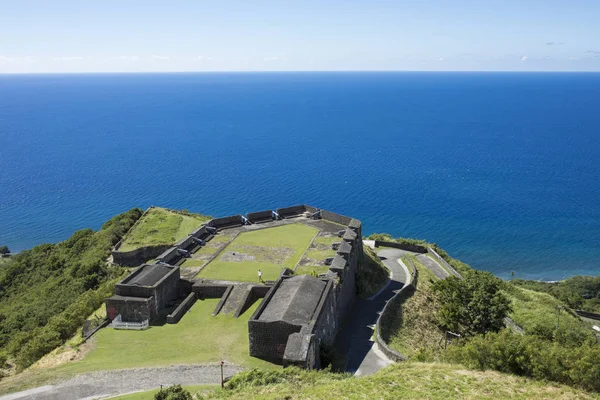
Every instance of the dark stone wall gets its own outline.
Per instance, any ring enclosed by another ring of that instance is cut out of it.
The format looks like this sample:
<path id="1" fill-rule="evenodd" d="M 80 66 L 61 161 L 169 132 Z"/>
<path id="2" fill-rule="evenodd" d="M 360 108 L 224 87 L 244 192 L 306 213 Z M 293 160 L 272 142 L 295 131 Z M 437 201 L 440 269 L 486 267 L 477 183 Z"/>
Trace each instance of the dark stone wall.
<path id="1" fill-rule="evenodd" d="M 276 211 L 280 216 L 284 218 L 288 218 L 300 215 L 307 211 L 307 209 L 305 205 L 298 205 L 294 206 L 281 208 L 278 208 Z"/>
<path id="2" fill-rule="evenodd" d="M 156 317 L 154 297 L 135 299 L 125 299 L 119 296 L 114 296 L 107 299 L 106 302 L 107 317 L 112 321 L 116 316 L 120 314 L 123 321 L 130 322 L 142 322 L 147 319 L 151 321 Z"/>
<path id="3" fill-rule="evenodd" d="M 189 309 L 193 306 L 197 299 L 196 294 L 191 292 L 184 300 L 172 313 L 167 316 L 167 323 L 174 324 L 178 322 Z"/>
<path id="4" fill-rule="evenodd" d="M 255 223 L 265 222 L 273 220 L 272 219 L 272 213 L 271 209 L 266 211 L 252 212 L 247 214 L 247 218 L 250 222 Z"/>
<path id="5" fill-rule="evenodd" d="M 343 225 L 348 226 L 350 222 L 352 219 L 348 217 L 325 210 L 321 210 L 321 215 L 322 219 L 323 219 Z"/>
<path id="6" fill-rule="evenodd" d="M 237 318 L 241 315 L 260 298 L 264 298 L 267 294 L 271 288 L 270 286 L 256 285 L 248 288 L 241 303 L 239 308 L 235 311 L 234 317 Z"/>
<path id="7" fill-rule="evenodd" d="M 193 285 L 191 290 L 198 295 L 196 296 L 201 299 L 212 298 L 221 298 L 229 286 L 230 285 L 222 285 L 206 283 L 206 284 L 200 282 Z"/>
<path id="8" fill-rule="evenodd" d="M 214 219 L 209 221 L 207 225 L 215 228 L 220 229 L 239 226 L 242 226 L 242 214 L 220 218 Z"/>
<path id="9" fill-rule="evenodd" d="M 412 252 L 420 253 L 422 254 L 427 253 L 427 248 L 423 246 L 414 244 L 406 243 L 400 243 L 383 241 L 375 240 L 375 247 L 378 247 L 382 246 L 394 248 Z"/>
<path id="10" fill-rule="evenodd" d="M 288 339 L 290 335 L 301 331 L 301 326 L 292 324 L 282 321 L 275 321 L 271 322 L 254 319 L 248 320 L 249 330 L 249 352 L 251 356 L 260 358 L 278 364 L 282 363 Z"/>
<path id="11" fill-rule="evenodd" d="M 155 300 L 156 314 L 158 315 L 161 313 L 168 303 L 179 298 L 180 290 L 179 286 L 180 276 L 180 269 L 177 267 L 167 275 L 160 281 L 157 284 L 155 288 Z"/>
<path id="12" fill-rule="evenodd" d="M 175 265 L 184 257 L 178 252 L 176 247 L 170 247 L 170 248 L 161 254 L 157 257 L 158 260 L 171 265 Z"/>
<path id="13" fill-rule="evenodd" d="M 171 245 L 156 245 L 154 246 L 149 246 L 143 247 L 130 251 L 126 252 L 122 252 L 117 250 L 112 250 L 113 262 L 123 266 L 137 266 L 147 261 L 155 258 L 165 251 L 171 247 Z"/>
<path id="14" fill-rule="evenodd" d="M 318 339 L 315 335 L 304 333 L 304 329 L 299 333 L 294 333 L 289 336 L 283 359 L 283 367 L 296 366 L 301 368 L 314 369 L 320 367 L 320 363 Z"/>

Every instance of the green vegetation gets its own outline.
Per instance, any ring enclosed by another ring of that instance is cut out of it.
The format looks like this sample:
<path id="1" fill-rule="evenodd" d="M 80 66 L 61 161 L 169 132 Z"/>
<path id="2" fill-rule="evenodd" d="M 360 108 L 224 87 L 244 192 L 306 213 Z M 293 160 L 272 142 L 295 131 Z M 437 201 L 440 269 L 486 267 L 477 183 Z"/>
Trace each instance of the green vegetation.
<path id="1" fill-rule="evenodd" d="M 446 359 L 454 362 L 458 362 L 468 367 L 482 370 L 491 369 L 523 376 L 531 377 L 542 380 L 549 380 L 592 391 L 600 391 L 600 347 L 594 342 L 586 343 L 581 346 L 566 346 L 558 341 L 552 342 L 533 335 L 518 335 L 504 329 L 502 332 L 476 336 L 460 346 L 453 346 L 448 349 Z"/>
<path id="2" fill-rule="evenodd" d="M 203 223 L 209 221 L 210 217 L 185 211 L 174 211 L 163 208 L 153 207 L 148 210 L 133 228 L 126 236 L 121 244 L 119 251 L 129 251 L 144 246 L 172 244 L 184 238 L 191 232 Z"/>
<path id="3" fill-rule="evenodd" d="M 238 374 L 227 384 L 225 390 L 218 390 L 202 394 L 200 398 L 211 399 L 299 399 L 331 399 L 332 397 L 346 399 L 429 399 L 433 400 L 494 398 L 498 400 L 509 399 L 529 400 L 534 399 L 597 399 L 598 396 L 560 385 L 551 384 L 494 372 L 470 371 L 455 365 L 403 362 L 386 368 L 373 375 L 357 378 L 344 374 L 337 374 L 325 371 L 307 371 L 294 368 L 272 371 L 262 371 L 252 370 Z"/>
<path id="4" fill-rule="evenodd" d="M 242 281 L 257 281 L 257 270 L 263 271 L 263 280 L 276 280 L 283 267 L 293 269 L 311 243 L 318 230 L 304 224 L 297 223 L 241 233 L 222 251 L 218 257 L 201 270 L 198 276 L 206 278 Z"/>
<path id="5" fill-rule="evenodd" d="M 460 279 L 454 276 L 435 282 L 432 288 L 440 305 L 437 315 L 440 326 L 444 329 L 466 336 L 486 333 L 490 331 L 497 332 L 504 326 L 504 319 L 510 310 L 510 301 L 500 290 L 502 286 L 502 281 L 488 272 L 472 270 L 464 275 L 464 279 Z"/>
<path id="6" fill-rule="evenodd" d="M 317 276 L 321 274 L 325 274 L 329 271 L 329 267 L 324 265 L 320 265 L 322 266 L 298 266 L 294 273 L 297 275 L 308 275 Z"/>
<path id="7" fill-rule="evenodd" d="M 73 374 L 90 371 L 181 364 L 196 364 L 214 362 L 222 360 L 244 366 L 253 367 L 267 367 L 271 365 L 265 361 L 248 356 L 248 320 L 260 302 L 257 302 L 239 318 L 221 314 L 213 317 L 212 313 L 220 299 L 207 299 L 196 303 L 178 324 L 166 324 L 162 326 L 153 326 L 143 331 L 116 330 L 111 328 L 102 329 L 93 338 L 95 346 L 82 360 L 57 367 L 58 372 Z"/>
<path id="8" fill-rule="evenodd" d="M 90 229 L 79 230 L 69 240 L 56 244 L 44 244 L 11 257 L 11 261 L 0 269 L 0 353 L 6 353 L 19 370 L 29 366 L 41 357 L 66 341 L 82 324 L 87 317 L 100 306 L 106 297 L 111 295 L 114 288 L 114 281 L 123 275 L 124 270 L 119 267 L 111 267 L 105 264 L 111 249 L 130 228 L 143 212 L 138 209 L 134 209 L 109 220 L 103 225 L 100 231 L 95 232 Z"/>
<path id="9" fill-rule="evenodd" d="M 519 279 L 510 281 L 513 285 L 541 292 L 548 293 L 574 309 L 581 309 L 592 312 L 600 313 L 600 277 L 580 276 L 575 276 L 559 282 L 551 282 L 529 281 Z"/>
<path id="10" fill-rule="evenodd" d="M 382 326 L 381 336 L 387 341 L 391 348 L 410 358 L 418 360 L 427 360 L 438 359 L 441 349 L 439 342 L 443 332 L 439 327 L 436 315 L 439 305 L 431 287 L 438 279 L 430 270 L 419 262 L 414 256 L 403 258 L 406 264 L 409 258 L 414 263 L 418 275 L 416 292 L 404 302 L 401 307 L 397 308 L 395 313 L 386 326 Z"/>
<path id="11" fill-rule="evenodd" d="M 113 397 L 106 400 L 154 400 L 157 398 L 155 396 L 160 393 L 161 388 L 151 390 Z M 184 386 L 181 388 L 188 392 L 195 393 L 200 392 L 204 392 L 216 389 L 218 385 L 190 385 L 188 386 Z M 165 392 L 169 394 L 169 388 L 165 388 L 167 389 L 163 389 L 163 397 Z M 172 387 L 174 388 L 180 385 L 177 385 Z M 174 391 L 177 393 L 177 389 L 171 391 Z M 169 399 L 168 397 L 164 397 L 164 399 Z"/>
<path id="12" fill-rule="evenodd" d="M 0 255 L 5 255 L 10 253 L 10 252 L 9 248 L 5 245 L 1 246 L 0 247 Z"/>
<path id="13" fill-rule="evenodd" d="M 358 296 L 362 298 L 367 298 L 375 294 L 386 284 L 389 279 L 389 271 L 378 257 L 368 246 L 364 246 L 363 258 L 356 272 L 356 283 Z"/>

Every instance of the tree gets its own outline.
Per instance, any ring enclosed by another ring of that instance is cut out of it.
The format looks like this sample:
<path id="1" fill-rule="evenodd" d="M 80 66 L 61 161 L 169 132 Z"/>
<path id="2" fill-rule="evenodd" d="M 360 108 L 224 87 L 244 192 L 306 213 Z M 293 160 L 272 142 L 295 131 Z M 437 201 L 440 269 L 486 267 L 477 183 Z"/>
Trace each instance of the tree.
<path id="1" fill-rule="evenodd" d="M 9 248 L 5 245 L 1 246 L 0 247 L 0 254 L 3 255 L 9 254 L 10 252 Z"/>
<path id="2" fill-rule="evenodd" d="M 496 332 L 502 328 L 504 319 L 511 310 L 510 301 L 505 295 L 500 292 L 502 282 L 490 273 L 481 271 L 470 271 L 463 280 L 453 276 L 436 282 L 432 287 L 442 305 L 437 315 L 440 325 L 445 329 L 464 335 L 473 335 L 490 331 Z"/>

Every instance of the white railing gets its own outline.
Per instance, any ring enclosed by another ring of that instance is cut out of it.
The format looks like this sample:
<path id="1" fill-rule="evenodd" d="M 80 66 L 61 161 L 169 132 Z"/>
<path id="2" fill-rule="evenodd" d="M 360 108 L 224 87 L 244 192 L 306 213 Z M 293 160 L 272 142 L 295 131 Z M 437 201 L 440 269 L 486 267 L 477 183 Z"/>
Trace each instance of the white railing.
<path id="1" fill-rule="evenodd" d="M 149 320 L 147 319 L 141 322 L 123 322 L 120 314 L 112 321 L 111 326 L 115 329 L 138 330 L 146 330 L 149 326 Z"/>

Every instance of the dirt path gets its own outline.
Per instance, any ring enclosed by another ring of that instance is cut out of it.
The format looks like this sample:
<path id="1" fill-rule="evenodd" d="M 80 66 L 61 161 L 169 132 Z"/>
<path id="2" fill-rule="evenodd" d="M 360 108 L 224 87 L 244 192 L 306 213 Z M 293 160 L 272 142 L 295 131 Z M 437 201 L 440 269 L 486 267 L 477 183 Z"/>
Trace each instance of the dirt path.
<path id="1" fill-rule="evenodd" d="M 209 365 L 185 365 L 165 367 L 157 367 L 93 372 L 76 376 L 58 384 L 45 386 L 4 396 L 0 396 L 0 400 L 75 400 L 99 398 L 104 398 L 132 392 L 154 389 L 164 385 L 178 384 L 187 385 L 220 384 L 220 366 L 215 364 Z M 225 364 L 224 375 L 228 377 L 244 369 L 234 365 Z"/>

